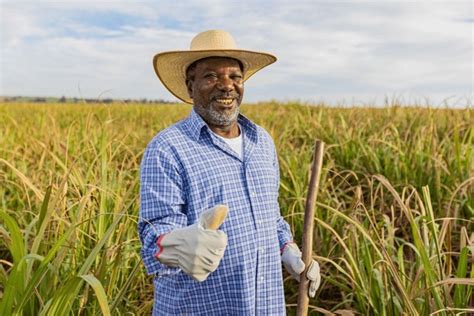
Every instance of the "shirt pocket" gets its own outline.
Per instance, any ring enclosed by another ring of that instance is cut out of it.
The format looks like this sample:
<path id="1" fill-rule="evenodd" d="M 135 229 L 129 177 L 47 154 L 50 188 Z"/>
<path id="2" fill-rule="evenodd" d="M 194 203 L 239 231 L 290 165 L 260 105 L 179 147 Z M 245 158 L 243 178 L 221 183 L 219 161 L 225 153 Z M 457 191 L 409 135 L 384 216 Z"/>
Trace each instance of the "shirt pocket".
<path id="1" fill-rule="evenodd" d="M 227 173 L 218 171 L 207 165 L 206 167 L 193 173 L 189 178 L 189 189 L 187 195 L 187 213 L 189 224 L 196 222 L 201 213 L 219 204 L 229 204 L 228 199 L 226 185 L 232 177 Z"/>
<path id="2" fill-rule="evenodd" d="M 249 166 L 248 174 L 250 179 L 249 184 L 249 189 L 251 197 L 256 203 L 257 201 L 256 210 L 259 214 L 261 219 L 267 226 L 271 224 L 273 228 L 276 223 L 279 214 L 278 201 L 277 171 L 269 159 L 261 159 L 263 157 L 259 157 L 260 159 L 253 161 Z"/>

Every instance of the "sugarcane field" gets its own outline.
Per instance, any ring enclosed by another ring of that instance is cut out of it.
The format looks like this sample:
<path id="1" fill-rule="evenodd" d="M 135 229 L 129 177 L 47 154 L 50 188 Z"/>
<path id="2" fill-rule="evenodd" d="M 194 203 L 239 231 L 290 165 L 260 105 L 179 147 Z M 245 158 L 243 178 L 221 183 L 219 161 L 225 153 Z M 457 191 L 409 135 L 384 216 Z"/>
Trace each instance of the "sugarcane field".
<path id="1" fill-rule="evenodd" d="M 177 316 L 445 316 L 474 315 L 474 2 L 467 0 L 445 1 L 267 0 L 251 1 L 49 0 L 1 0 L 0 13 L 0 316 L 126 315 Z"/>
<path id="2" fill-rule="evenodd" d="M 327 315 L 341 309 L 354 314 L 454 314 L 473 306 L 473 187 L 474 111 L 393 106 L 382 109 L 360 108 L 347 109 L 276 103 L 242 105 L 242 112 L 267 130 L 274 139 L 279 158 L 281 180 L 278 199 L 283 216 L 290 225 L 298 244 L 302 231 L 304 210 L 315 134 L 326 144 L 314 220 L 313 252 L 321 266 L 322 280 L 321 289 L 310 303 L 310 309 Z M 76 314 L 146 314 L 153 303 L 152 281 L 142 268 L 136 225 L 139 205 L 139 167 L 146 143 L 160 130 L 186 116 L 190 109 L 187 105 L 105 104 L 51 104 L 5 103 L 0 106 L 1 148 L 1 278 L 2 293 L 1 314 L 33 314 L 43 310 L 55 315 Z M 286 274 L 284 280 L 286 302 L 289 314 L 295 310 L 298 284 Z"/>

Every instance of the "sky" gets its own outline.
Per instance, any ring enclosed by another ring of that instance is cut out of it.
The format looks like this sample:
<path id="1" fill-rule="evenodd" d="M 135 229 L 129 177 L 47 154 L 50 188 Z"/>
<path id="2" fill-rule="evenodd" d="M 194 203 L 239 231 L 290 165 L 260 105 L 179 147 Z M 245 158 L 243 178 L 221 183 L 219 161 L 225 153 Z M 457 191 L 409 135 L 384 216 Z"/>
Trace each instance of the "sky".
<path id="1" fill-rule="evenodd" d="M 428 104 L 435 106 L 472 107 L 474 78 L 474 1 L 390 0 L 368 1 L 304 1 L 298 0 L 288 1 L 213 1 L 209 0 L 169 1 L 88 1 L 42 1 L 0 0 L 0 96 L 55 96 L 59 97 L 157 99 L 177 101 L 162 85 L 154 73 L 151 60 L 156 53 L 172 50 L 187 50 L 193 37 L 202 30 L 223 29 L 233 34 L 239 48 L 269 52 L 277 56 L 278 61 L 259 72 L 246 82 L 244 101 L 255 102 L 272 100 L 345 105 L 382 105 L 386 100 L 410 104 Z"/>

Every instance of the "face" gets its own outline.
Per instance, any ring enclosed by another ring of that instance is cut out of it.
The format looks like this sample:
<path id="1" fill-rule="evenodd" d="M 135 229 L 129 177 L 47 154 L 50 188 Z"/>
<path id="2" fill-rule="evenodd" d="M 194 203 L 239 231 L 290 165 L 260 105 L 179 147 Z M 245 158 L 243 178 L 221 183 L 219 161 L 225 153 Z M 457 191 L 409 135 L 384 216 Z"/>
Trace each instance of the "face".
<path id="1" fill-rule="evenodd" d="M 236 123 L 244 91 L 243 74 L 238 61 L 230 58 L 216 57 L 212 57 L 201 60 L 197 62 L 195 68 L 188 71 L 188 77 L 186 81 L 189 95 L 193 100 L 195 110 L 209 125 L 223 128 L 230 127 Z"/>

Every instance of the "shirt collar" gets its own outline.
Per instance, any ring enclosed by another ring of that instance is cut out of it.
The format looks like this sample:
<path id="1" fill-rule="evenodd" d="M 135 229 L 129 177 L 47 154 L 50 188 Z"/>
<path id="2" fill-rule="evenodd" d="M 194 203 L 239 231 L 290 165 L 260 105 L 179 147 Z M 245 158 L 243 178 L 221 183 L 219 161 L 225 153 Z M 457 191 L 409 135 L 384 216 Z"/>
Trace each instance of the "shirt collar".
<path id="1" fill-rule="evenodd" d="M 198 140 L 200 137 L 202 128 L 207 125 L 200 115 L 195 112 L 194 108 L 193 108 L 189 116 L 186 120 L 187 126 L 191 136 L 192 138 L 193 136 L 194 140 Z"/>
<path id="2" fill-rule="evenodd" d="M 238 122 L 242 128 L 243 134 L 244 132 L 244 137 L 254 143 L 257 143 L 257 137 L 258 133 L 257 132 L 257 128 L 256 124 L 252 122 L 252 121 L 242 114 L 239 114 L 238 118 Z"/>

